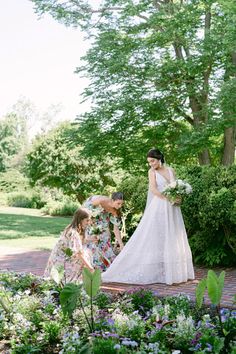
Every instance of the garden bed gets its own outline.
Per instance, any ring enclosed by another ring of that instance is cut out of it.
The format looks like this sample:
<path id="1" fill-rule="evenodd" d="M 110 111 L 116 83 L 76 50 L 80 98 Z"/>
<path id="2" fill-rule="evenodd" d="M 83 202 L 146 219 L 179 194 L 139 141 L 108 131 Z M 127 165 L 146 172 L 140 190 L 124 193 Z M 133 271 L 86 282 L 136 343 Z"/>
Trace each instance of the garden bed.
<path id="1" fill-rule="evenodd" d="M 90 318 L 91 314 L 90 299 L 81 286 L 81 297 L 83 304 L 83 310 L 78 302 L 77 308 L 72 312 L 71 317 L 62 312 L 59 295 L 61 291 L 60 286 L 51 281 L 28 274 L 10 273 L 2 272 L 0 276 L 0 293 L 1 297 L 0 312 L 0 349 L 2 353 L 22 354 L 27 353 L 58 353 L 62 354 L 79 353 L 103 354 L 128 353 L 168 353 L 225 353 L 236 354 L 236 310 L 223 308 L 218 312 L 216 307 L 203 305 L 200 309 L 185 295 L 161 297 L 157 293 L 144 289 L 134 289 L 123 294 L 114 294 L 99 292 L 93 300 L 94 323 L 90 329 L 85 317 Z"/>

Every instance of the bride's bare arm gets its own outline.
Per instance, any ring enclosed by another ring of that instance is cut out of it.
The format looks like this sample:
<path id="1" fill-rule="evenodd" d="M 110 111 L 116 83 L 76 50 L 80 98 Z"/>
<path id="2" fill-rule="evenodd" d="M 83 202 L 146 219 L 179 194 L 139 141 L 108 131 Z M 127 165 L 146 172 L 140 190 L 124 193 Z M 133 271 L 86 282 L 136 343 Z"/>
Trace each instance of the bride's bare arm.
<path id="1" fill-rule="evenodd" d="M 149 183 L 150 189 L 153 194 L 161 199 L 167 199 L 157 188 L 155 172 L 153 169 L 150 169 L 148 173 L 149 179 Z"/>

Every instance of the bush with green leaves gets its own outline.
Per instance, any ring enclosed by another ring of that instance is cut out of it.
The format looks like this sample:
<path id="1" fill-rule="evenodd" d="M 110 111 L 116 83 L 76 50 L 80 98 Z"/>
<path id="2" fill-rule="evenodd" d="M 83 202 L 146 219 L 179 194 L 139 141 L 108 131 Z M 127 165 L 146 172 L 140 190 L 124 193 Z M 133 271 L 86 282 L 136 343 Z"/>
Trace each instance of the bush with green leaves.
<path id="1" fill-rule="evenodd" d="M 24 176 L 21 172 L 15 169 L 10 169 L 5 172 L 1 172 L 0 175 L 0 191 L 2 192 L 9 193 L 17 191 L 23 191 L 28 189 L 29 187 L 29 183 L 28 178 Z"/>
<path id="2" fill-rule="evenodd" d="M 107 186 L 115 186 L 114 176 L 118 174 L 114 166 L 113 160 L 108 158 L 98 161 L 91 156 L 89 159 L 84 157 L 82 152 L 83 146 L 74 141 L 74 136 L 78 134 L 77 129 L 73 124 L 67 123 L 63 123 L 45 135 L 42 135 L 37 138 L 32 146 L 31 151 L 28 153 L 26 163 L 26 171 L 32 185 L 39 185 L 51 188 L 56 188 L 62 190 L 65 195 L 75 197 L 81 203 L 91 194 L 102 193 Z"/>
<path id="3" fill-rule="evenodd" d="M 212 167 L 204 166 L 176 167 L 176 173 L 178 177 L 189 182 L 193 189 L 193 193 L 184 199 L 181 207 L 193 256 L 194 262 L 200 264 L 208 266 L 232 266 L 236 264 L 236 169 L 236 165 L 229 167 Z M 146 204 L 147 184 L 147 177 L 132 177 L 127 178 L 120 184 L 119 189 L 123 191 L 126 197 L 126 208 L 129 210 L 126 213 L 126 235 L 127 239 L 131 236 L 139 221 Z"/>
<path id="4" fill-rule="evenodd" d="M 32 208 L 40 209 L 41 208 L 45 205 L 45 202 L 40 194 L 33 191 L 23 191 L 21 192 L 13 192 L 8 194 L 7 201 L 8 205 L 12 207 Z"/>
<path id="5" fill-rule="evenodd" d="M 187 230 L 190 240 L 190 244 L 193 254 L 195 263 L 203 264 L 209 266 L 215 266 L 219 265 L 230 266 L 236 264 L 236 212 L 235 210 L 236 206 L 235 202 L 236 196 L 236 165 L 227 168 L 223 167 L 203 167 L 197 166 L 179 169 L 178 173 L 182 178 L 187 180 L 192 186 L 193 192 L 183 203 L 182 209 Z"/>
<path id="6" fill-rule="evenodd" d="M 118 190 L 122 191 L 124 195 L 125 203 L 122 214 L 124 226 L 123 232 L 125 239 L 128 239 L 129 237 L 134 231 L 140 219 L 145 206 L 146 198 L 147 198 L 148 182 L 147 177 L 142 176 L 136 177 L 138 176 L 126 176 L 117 187 Z"/>
<path id="7" fill-rule="evenodd" d="M 79 208 L 79 204 L 78 202 L 74 202 L 71 200 L 65 199 L 67 200 L 61 201 L 49 200 L 43 208 L 42 211 L 46 214 L 53 216 L 69 216 L 73 215 L 75 211 Z"/>

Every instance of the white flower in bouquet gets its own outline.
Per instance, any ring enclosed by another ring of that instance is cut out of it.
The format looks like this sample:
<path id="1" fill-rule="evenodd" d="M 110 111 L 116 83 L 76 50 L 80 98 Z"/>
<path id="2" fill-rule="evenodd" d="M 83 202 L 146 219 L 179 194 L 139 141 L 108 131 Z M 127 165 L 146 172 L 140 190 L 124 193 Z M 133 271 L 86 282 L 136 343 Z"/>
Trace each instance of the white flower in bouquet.
<path id="1" fill-rule="evenodd" d="M 101 214 L 104 210 L 101 206 L 96 206 L 98 207 L 94 207 L 91 211 L 91 215 L 94 219 L 95 218 Z"/>
<path id="2" fill-rule="evenodd" d="M 191 193 L 192 193 L 192 188 L 190 184 L 180 179 L 176 179 L 178 180 L 173 181 L 165 187 L 162 192 L 174 205 L 175 200 L 180 197 L 182 197 Z"/>

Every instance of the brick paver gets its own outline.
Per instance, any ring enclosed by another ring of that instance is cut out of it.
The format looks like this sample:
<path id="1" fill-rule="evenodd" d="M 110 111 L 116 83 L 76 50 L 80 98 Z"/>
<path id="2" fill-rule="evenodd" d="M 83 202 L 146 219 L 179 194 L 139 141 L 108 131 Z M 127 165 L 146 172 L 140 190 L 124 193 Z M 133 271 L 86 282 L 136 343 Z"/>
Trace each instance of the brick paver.
<path id="1" fill-rule="evenodd" d="M 49 255 L 49 251 L 43 251 L 9 248 L 5 248 L 1 247 L 0 252 L 0 269 L 5 270 L 9 270 L 19 272 L 30 272 L 37 275 L 42 275 Z M 188 294 L 193 300 L 195 297 L 195 289 L 198 281 L 206 276 L 207 270 L 206 268 L 195 267 L 195 272 L 196 280 L 185 283 L 173 285 L 159 284 L 146 285 L 145 288 L 152 289 L 156 291 L 160 296 L 173 295 L 181 293 Z M 229 307 L 236 307 L 233 301 L 233 298 L 236 293 L 236 269 L 230 268 L 224 269 L 226 272 L 225 285 L 222 298 L 221 305 Z M 139 288 L 139 286 L 113 283 L 114 284 L 103 284 L 103 290 L 114 292 L 123 292 L 134 288 Z M 206 297 L 205 301 L 209 304 L 209 299 Z M 216 269 L 218 274 L 222 269 Z"/>

